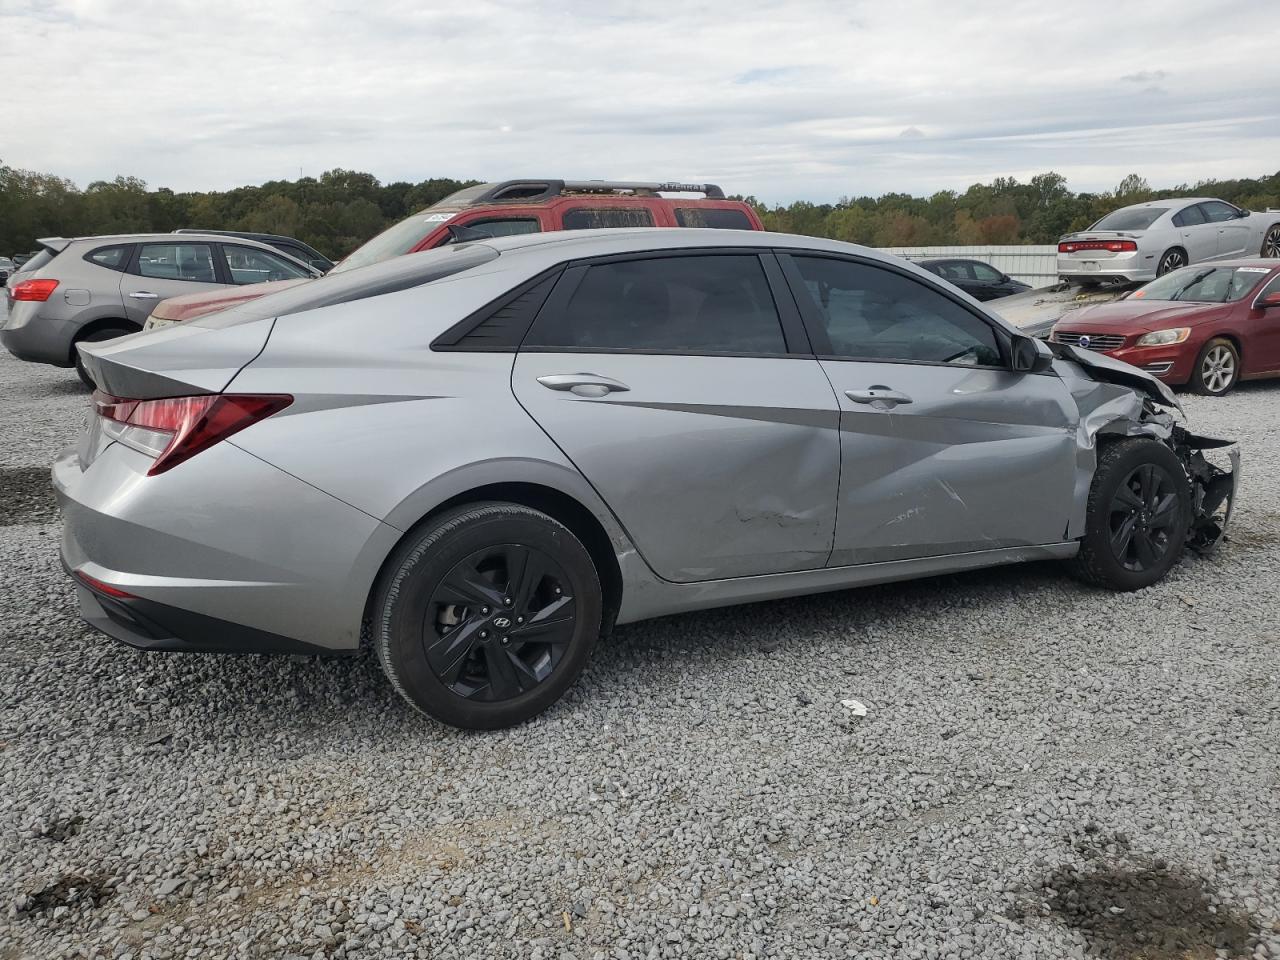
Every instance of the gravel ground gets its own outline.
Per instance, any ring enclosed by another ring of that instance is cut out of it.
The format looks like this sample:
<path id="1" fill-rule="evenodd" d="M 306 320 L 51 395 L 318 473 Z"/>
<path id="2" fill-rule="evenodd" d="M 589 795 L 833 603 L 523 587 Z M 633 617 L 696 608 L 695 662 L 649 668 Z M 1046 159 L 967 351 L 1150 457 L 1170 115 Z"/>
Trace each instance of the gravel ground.
<path id="1" fill-rule="evenodd" d="M 665 619 L 620 629 L 562 705 L 520 729 L 480 735 L 447 730 L 402 707 L 372 661 L 136 654 L 80 624 L 56 552 L 58 527 L 42 477 L 45 466 L 78 429 L 88 402 L 71 372 L 25 365 L 0 355 L 3 596 L 0 605 L 0 957 L 424 957 L 619 958 L 880 957 L 1121 958 L 1280 957 L 1280 715 L 1277 574 L 1280 546 L 1280 383 L 1248 385 L 1223 400 L 1186 399 L 1196 426 L 1243 441 L 1246 473 L 1232 541 L 1212 560 L 1187 559 L 1162 585 L 1130 596 L 1093 592 L 1040 564 Z M 862 719 L 840 705 L 846 697 L 868 706 Z"/>

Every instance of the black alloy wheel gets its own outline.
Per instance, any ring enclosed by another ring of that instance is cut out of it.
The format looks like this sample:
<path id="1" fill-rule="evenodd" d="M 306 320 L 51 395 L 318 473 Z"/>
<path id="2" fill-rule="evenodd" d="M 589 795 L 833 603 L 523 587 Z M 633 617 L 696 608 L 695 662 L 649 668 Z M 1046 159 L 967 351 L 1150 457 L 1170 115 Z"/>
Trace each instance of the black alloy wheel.
<path id="1" fill-rule="evenodd" d="M 1161 464 L 1145 463 L 1132 470 L 1116 489 L 1109 511 L 1109 525 L 1113 555 L 1124 569 L 1139 573 L 1156 568 L 1174 545 L 1172 536 L 1180 531 L 1180 513 L 1179 494 L 1173 478 Z"/>

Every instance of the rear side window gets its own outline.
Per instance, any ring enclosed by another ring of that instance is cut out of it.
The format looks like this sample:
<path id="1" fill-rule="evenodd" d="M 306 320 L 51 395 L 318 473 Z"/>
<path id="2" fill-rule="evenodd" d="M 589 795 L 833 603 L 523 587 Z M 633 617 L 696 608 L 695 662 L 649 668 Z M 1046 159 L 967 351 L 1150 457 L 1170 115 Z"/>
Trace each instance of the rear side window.
<path id="1" fill-rule="evenodd" d="M 746 213 L 740 210 L 708 207 L 676 207 L 675 214 L 677 223 L 679 227 L 752 230 L 752 225 Z"/>
<path id="2" fill-rule="evenodd" d="M 1000 367 L 1003 359 L 992 327 L 957 303 L 923 283 L 890 270 L 866 264 L 816 257 L 798 256 L 793 258 L 829 342 L 831 356 L 851 359 L 900 361 Z"/>
<path id="3" fill-rule="evenodd" d="M 566 210 L 563 215 L 563 230 L 605 228 L 654 227 L 652 212 L 642 207 L 618 208 L 606 208 L 585 207 Z"/>
<path id="4" fill-rule="evenodd" d="M 710 255 L 648 259 L 591 265 L 562 311 L 542 312 L 530 333 L 525 346 L 593 351 L 631 350 L 637 352 L 779 354 L 787 352 L 780 321 L 761 263 L 755 255 Z"/>
<path id="5" fill-rule="evenodd" d="M 169 243 L 165 244 L 145 244 L 140 247 L 137 268 L 138 275 L 150 278 L 212 283 L 217 282 L 211 245 L 206 244 Z"/>
<path id="6" fill-rule="evenodd" d="M 1206 222 L 1204 213 L 1200 205 L 1192 205 L 1175 215 L 1172 219 L 1173 226 L 1180 227 L 1199 225 Z"/>
<path id="7" fill-rule="evenodd" d="M 931 272 L 952 282 L 972 280 L 969 269 L 965 264 L 958 262 L 948 262 L 944 263 L 927 265 L 925 268 Z"/>
<path id="8" fill-rule="evenodd" d="M 115 270 L 124 270 L 128 262 L 129 245 L 98 248 L 85 255 L 84 260 L 100 266 Z"/>

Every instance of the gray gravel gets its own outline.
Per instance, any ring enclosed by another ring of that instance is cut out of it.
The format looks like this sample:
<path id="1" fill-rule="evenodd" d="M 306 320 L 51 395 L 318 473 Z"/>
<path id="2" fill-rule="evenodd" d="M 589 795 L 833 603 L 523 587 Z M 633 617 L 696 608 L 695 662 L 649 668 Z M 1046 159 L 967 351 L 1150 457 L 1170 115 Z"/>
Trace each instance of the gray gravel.
<path id="1" fill-rule="evenodd" d="M 587 958 L 716 957 L 1280 957 L 1280 654 L 1276 564 L 1280 550 L 1280 383 L 1249 385 L 1223 400 L 1186 399 L 1196 426 L 1242 440 L 1247 467 L 1233 541 L 1211 561 L 1189 559 L 1158 587 L 1123 597 L 1084 589 L 1043 564 L 664 619 L 620 629 L 560 707 L 521 729 L 480 735 L 449 731 L 407 710 L 370 661 L 137 654 L 82 627 L 55 553 L 59 528 L 28 484 L 0 528 L 0 957 L 456 957 Z M 14 468 L 43 467 L 77 431 L 88 401 L 70 372 L 25 365 L 0 355 L 0 473 L 9 500 Z M 868 706 L 862 719 L 840 705 L 848 697 Z"/>

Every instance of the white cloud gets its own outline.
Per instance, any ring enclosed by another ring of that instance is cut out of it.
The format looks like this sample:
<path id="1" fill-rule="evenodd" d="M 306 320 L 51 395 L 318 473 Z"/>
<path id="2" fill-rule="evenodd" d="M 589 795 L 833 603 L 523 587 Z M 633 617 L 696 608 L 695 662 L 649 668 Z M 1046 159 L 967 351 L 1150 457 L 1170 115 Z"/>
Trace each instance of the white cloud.
<path id="1" fill-rule="evenodd" d="M 1275 172 L 1280 151 L 1280 68 L 1267 30 L 1240 30 L 1240 24 L 1270 22 L 1269 0 L 1228 0 L 1209 11 L 1195 0 L 1137 1 L 1125 9 L 1132 33 L 1102 23 L 1103 10 L 1032 2 L 973 3 L 725 0 L 688 4 L 475 0 L 463 6 L 396 0 L 359 5 L 297 0 L 64 0 L 0 0 L 0 62 L 5 65 L 5 95 L 0 100 L 0 160 L 61 174 L 81 183 L 125 173 L 177 189 L 223 188 L 340 166 L 370 171 L 385 181 L 443 176 L 496 178 L 535 176 L 705 179 L 773 201 L 954 188 L 994 177 L 1057 169 L 1078 189 L 1106 189 L 1134 170 L 1154 184 Z"/>

